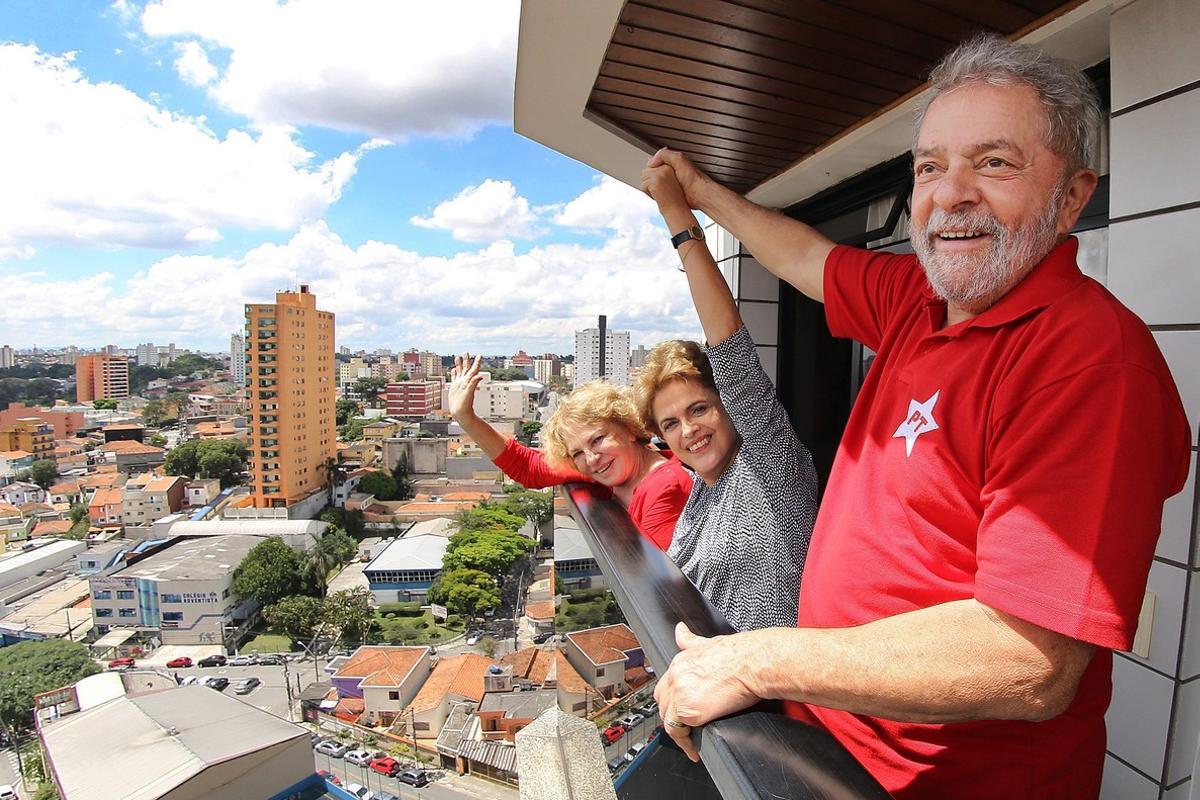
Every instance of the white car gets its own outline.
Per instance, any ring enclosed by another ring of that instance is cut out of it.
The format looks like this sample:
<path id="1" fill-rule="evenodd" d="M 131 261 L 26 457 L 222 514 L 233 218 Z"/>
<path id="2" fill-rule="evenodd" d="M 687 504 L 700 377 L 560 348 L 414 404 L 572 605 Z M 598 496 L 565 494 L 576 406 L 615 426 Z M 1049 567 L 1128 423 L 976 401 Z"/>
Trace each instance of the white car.
<path id="1" fill-rule="evenodd" d="M 368 766 L 374 755 L 371 751 L 364 749 L 358 749 L 347 752 L 344 757 L 344 761 L 360 766 Z"/>
<path id="2" fill-rule="evenodd" d="M 625 761 L 632 763 L 640 752 L 645 748 L 646 743 L 642 742 L 638 742 L 629 748 L 624 755 Z"/>
<path id="3" fill-rule="evenodd" d="M 0 785 L 0 800 L 19 800 L 19 797 L 12 785 L 4 784 L 6 785 Z"/>
<path id="4" fill-rule="evenodd" d="M 478 642 L 481 637 L 479 633 L 473 633 L 467 637 L 466 642 L 467 646 L 473 646 Z"/>
<path id="5" fill-rule="evenodd" d="M 257 664 L 258 658 L 252 655 L 240 655 L 229 659 L 228 664 L 230 666 L 249 666 Z"/>
<path id="6" fill-rule="evenodd" d="M 200 681 L 200 677 L 195 675 L 190 675 L 183 678 L 180 683 L 181 686 L 186 686 L 194 684 Z"/>
<path id="7" fill-rule="evenodd" d="M 343 787 L 345 791 L 357 797 L 362 798 L 366 797 L 370 791 L 368 788 L 356 783 L 348 783 Z"/>

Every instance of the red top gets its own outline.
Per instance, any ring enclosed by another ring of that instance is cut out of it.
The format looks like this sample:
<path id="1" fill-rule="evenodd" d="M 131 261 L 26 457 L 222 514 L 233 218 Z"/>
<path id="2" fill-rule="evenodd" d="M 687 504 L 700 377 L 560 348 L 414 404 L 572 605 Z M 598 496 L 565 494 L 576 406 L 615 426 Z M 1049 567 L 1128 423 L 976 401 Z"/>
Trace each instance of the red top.
<path id="1" fill-rule="evenodd" d="M 802 585 L 799 624 L 812 627 L 850 627 L 948 601 L 970 598 L 1038 625 L 1098 646 L 1069 710 L 1046 723 L 987 721 L 939 725 L 902 723 L 811 706 L 810 710 L 898 799 L 1094 798 L 1099 790 L 1105 745 L 1104 714 L 1111 696 L 1111 649 L 1130 648 L 1160 527 L 1163 501 L 1180 490 L 1188 473 L 1189 429 L 1173 379 L 1146 325 L 1076 266 L 1077 241 L 1072 237 L 1052 251 L 1018 286 L 980 316 L 942 329 L 947 306 L 932 296 L 916 257 L 836 247 L 826 262 L 824 285 L 827 320 L 835 335 L 855 338 L 878 353 L 851 414 L 817 519 Z"/>
<path id="2" fill-rule="evenodd" d="M 633 522 L 656 546 L 665 551 L 670 546 L 676 522 L 691 492 L 693 480 L 691 475 L 673 454 L 664 451 L 667 461 L 647 474 L 634 489 L 632 500 L 627 510 Z M 574 482 L 597 483 L 572 468 L 552 466 L 540 451 L 523 445 L 513 439 L 508 439 L 504 451 L 493 461 L 506 475 L 526 487 L 534 489 Z"/>

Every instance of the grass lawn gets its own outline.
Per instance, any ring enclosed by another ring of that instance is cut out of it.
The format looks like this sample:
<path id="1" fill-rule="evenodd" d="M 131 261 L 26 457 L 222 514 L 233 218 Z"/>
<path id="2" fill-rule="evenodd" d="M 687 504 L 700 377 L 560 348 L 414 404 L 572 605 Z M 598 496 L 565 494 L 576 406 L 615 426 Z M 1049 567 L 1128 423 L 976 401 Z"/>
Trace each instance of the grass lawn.
<path id="1" fill-rule="evenodd" d="M 286 653 L 291 651 L 292 645 L 290 637 L 276 631 L 268 629 L 259 632 L 240 647 L 239 653 Z"/>
<path id="2" fill-rule="evenodd" d="M 412 645 L 431 644 L 435 645 L 446 641 L 462 633 L 464 629 L 461 622 L 455 626 L 448 626 L 434 620 L 430 611 L 426 610 L 422 614 L 409 616 L 393 612 L 377 613 L 376 617 L 377 627 L 377 634 L 382 642 L 393 644 Z"/>
<path id="3" fill-rule="evenodd" d="M 624 618 L 608 590 L 577 590 L 576 592 L 563 598 L 556 618 L 555 631 L 560 632 L 569 632 L 623 622 Z"/>

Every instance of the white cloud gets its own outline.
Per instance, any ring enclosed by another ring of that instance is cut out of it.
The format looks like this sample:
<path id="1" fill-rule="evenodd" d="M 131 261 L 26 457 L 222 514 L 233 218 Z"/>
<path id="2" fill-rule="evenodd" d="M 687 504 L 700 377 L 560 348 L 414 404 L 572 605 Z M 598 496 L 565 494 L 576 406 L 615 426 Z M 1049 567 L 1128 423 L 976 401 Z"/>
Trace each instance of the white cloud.
<path id="1" fill-rule="evenodd" d="M 211 89 L 213 96 L 227 108 L 257 122 L 298 126 L 312 124 L 396 139 L 415 133 L 467 137 L 488 123 L 510 121 L 519 9 L 516 0 L 413 2 L 370 0 L 348 3 L 337 0 L 296 0 L 282 5 L 272 0 L 162 0 L 148 4 L 141 17 L 142 29 L 148 36 L 169 39 L 204 39 L 210 46 L 228 50 L 228 66 Z"/>
<path id="2" fill-rule="evenodd" d="M 571 352 L 574 330 L 595 325 L 596 314 L 607 314 L 613 328 L 633 331 L 633 344 L 700 335 L 683 276 L 674 270 L 675 256 L 661 229 L 644 239 L 620 233 L 593 247 L 553 244 L 518 255 L 510 242 L 502 241 L 449 257 L 430 257 L 375 240 L 351 248 L 322 221 L 304 226 L 286 244 L 262 244 L 236 259 L 183 254 L 163 259 L 120 286 L 107 273 L 82 281 L 61 281 L 41 273 L 0 269 L 9 308 L 24 308 L 20 319 L 0 317 L 0 340 L 21 343 L 93 345 L 153 340 L 223 351 L 228 333 L 241 328 L 243 303 L 273 301 L 275 290 L 309 282 L 321 308 L 335 312 L 337 343 L 357 348 L 418 346 L 449 354 L 466 348 L 484 352 Z M 69 304 L 44 302 L 47 297 L 88 296 L 89 314 L 78 314 Z"/>
<path id="3" fill-rule="evenodd" d="M 177 73 L 184 82 L 194 86 L 204 86 L 212 82 L 217 76 L 217 69 L 211 64 L 205 51 L 201 44 L 195 41 L 187 41 L 176 44 L 176 50 L 179 54 L 174 64 Z"/>
<path id="4" fill-rule="evenodd" d="M 466 187 L 453 198 L 440 203 L 428 217 L 414 216 L 409 221 L 422 227 L 451 231 L 456 240 L 470 242 L 482 242 L 513 238 L 520 239 L 536 238 L 542 231 L 537 228 L 538 219 L 525 198 L 517 194 L 515 187 L 510 182 L 488 179 L 477 186 Z"/>
<path id="5" fill-rule="evenodd" d="M 564 226 L 594 231 L 609 229 L 628 232 L 636 230 L 659 219 L 657 207 L 653 200 L 644 193 L 608 176 L 602 176 L 598 184 L 565 205 L 553 219 L 555 223 Z"/>
<path id="6" fill-rule="evenodd" d="M 0 256 L 28 246 L 54 242 L 89 245 L 182 248 L 217 238 L 227 228 L 290 230 L 322 216 L 355 172 L 360 153 L 378 142 L 321 163 L 295 141 L 291 129 L 268 125 L 252 133 L 234 129 L 221 136 L 208 129 L 203 120 L 184 116 L 159 108 L 119 85 L 91 82 L 73 64 L 70 56 L 47 55 L 27 45 L 1 44 L 0 53 L 0 152 L 5 155 L 4 190 L 0 195 Z"/>

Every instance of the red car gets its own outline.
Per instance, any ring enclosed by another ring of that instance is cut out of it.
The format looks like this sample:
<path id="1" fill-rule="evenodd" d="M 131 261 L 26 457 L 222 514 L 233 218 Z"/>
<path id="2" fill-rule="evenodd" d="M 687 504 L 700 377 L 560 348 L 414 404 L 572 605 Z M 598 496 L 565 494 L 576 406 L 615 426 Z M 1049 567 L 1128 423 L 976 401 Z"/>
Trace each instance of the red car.
<path id="1" fill-rule="evenodd" d="M 331 783 L 337 786 L 341 786 L 341 781 L 337 776 L 327 770 L 317 770 L 316 774 Z"/>
<path id="2" fill-rule="evenodd" d="M 165 665 L 169 668 L 183 668 L 190 667 L 194 664 L 190 657 L 182 656 L 168 661 Z"/>
<path id="3" fill-rule="evenodd" d="M 386 776 L 391 776 L 399 772 L 401 768 L 400 764 L 394 757 L 383 757 L 374 759 L 369 764 L 370 769 Z"/>
<path id="4" fill-rule="evenodd" d="M 601 734 L 601 736 L 605 743 L 610 744 L 614 743 L 627 733 L 627 729 L 623 726 L 618 724 L 614 724 L 605 729 Z"/>
<path id="5" fill-rule="evenodd" d="M 119 657 L 108 662 L 108 668 L 114 668 L 130 666 L 134 666 L 135 661 L 134 658 L 126 656 L 127 657 Z"/>

